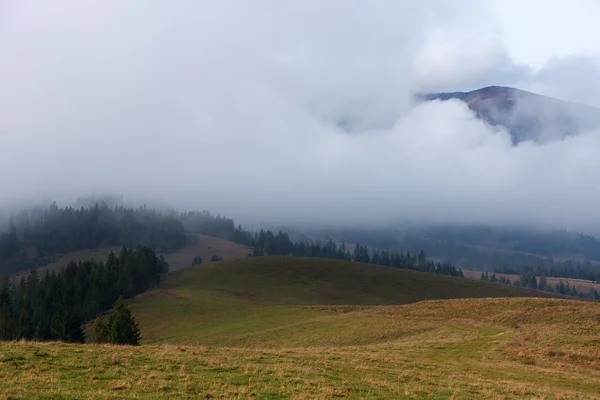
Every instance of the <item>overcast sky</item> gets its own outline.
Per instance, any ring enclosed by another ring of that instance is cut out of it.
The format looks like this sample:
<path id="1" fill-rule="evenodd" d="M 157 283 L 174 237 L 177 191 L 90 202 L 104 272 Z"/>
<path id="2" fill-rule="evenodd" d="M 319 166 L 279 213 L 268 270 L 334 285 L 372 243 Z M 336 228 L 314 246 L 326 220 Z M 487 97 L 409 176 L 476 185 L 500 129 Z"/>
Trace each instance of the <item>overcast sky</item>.
<path id="1" fill-rule="evenodd" d="M 0 8 L 0 205 L 51 199 L 65 200 L 90 193 L 124 194 L 125 198 L 167 202 L 178 207 L 208 209 L 248 221 L 382 224 L 405 219 L 450 222 L 526 223 L 538 226 L 593 230 L 600 219 L 599 195 L 600 167 L 600 132 L 588 132 L 563 141 L 513 146 L 507 133 L 478 122 L 463 103 L 449 102 L 410 106 L 413 92 L 467 90 L 489 85 L 508 85 L 600 107 L 600 24 L 600 3 L 592 0 L 548 1 L 537 0 L 397 1 L 320 0 L 122 1 L 57 0 L 52 2 L 2 0 Z M 341 122 L 357 128 L 352 134 L 339 127 Z"/>

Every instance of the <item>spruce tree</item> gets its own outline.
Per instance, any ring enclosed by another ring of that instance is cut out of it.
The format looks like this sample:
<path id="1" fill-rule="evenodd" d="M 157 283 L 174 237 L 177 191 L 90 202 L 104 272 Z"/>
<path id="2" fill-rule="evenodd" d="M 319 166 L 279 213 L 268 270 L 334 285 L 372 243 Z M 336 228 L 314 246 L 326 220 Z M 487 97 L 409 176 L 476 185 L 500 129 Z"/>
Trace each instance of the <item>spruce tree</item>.
<path id="1" fill-rule="evenodd" d="M 15 335 L 15 322 L 13 309 L 11 300 L 7 289 L 2 289 L 0 292 L 0 340 L 10 340 L 14 339 Z"/>
<path id="2" fill-rule="evenodd" d="M 110 327 L 109 342 L 113 344 L 139 345 L 141 338 L 139 328 L 122 296 L 118 300 L 111 315 L 110 322 Z"/>

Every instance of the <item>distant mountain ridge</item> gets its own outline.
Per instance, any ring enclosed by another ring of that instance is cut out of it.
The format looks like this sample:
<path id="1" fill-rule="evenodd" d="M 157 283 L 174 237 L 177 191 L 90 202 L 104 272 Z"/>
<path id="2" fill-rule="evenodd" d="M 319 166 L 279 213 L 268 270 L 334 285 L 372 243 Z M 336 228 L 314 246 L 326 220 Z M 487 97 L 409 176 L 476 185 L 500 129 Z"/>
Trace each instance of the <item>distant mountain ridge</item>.
<path id="1" fill-rule="evenodd" d="M 438 101 L 459 100 L 467 104 L 477 117 L 493 126 L 506 128 L 512 136 L 513 145 L 529 140 L 542 143 L 554 140 L 560 140 L 570 136 L 576 135 L 587 130 L 600 129 L 600 109 L 591 106 L 560 100 L 514 88 L 498 86 L 491 86 L 467 92 L 432 93 L 416 94 L 415 99 L 419 102 L 440 100 Z"/>

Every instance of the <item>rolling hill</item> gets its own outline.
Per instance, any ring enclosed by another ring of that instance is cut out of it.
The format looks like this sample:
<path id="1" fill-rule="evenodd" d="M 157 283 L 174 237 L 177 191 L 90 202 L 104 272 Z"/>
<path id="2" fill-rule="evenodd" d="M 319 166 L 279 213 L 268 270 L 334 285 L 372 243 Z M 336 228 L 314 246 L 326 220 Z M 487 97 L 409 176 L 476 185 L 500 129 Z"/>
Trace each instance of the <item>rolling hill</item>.
<path id="1" fill-rule="evenodd" d="M 100 345 L 71 345 L 56 343 L 0 343 L 0 391 L 2 398 L 19 399 L 74 398 L 137 398 L 160 399 L 166 398 L 299 399 L 365 399 L 597 399 L 600 382 L 599 304 L 553 299 L 500 299 L 462 299 L 420 302 L 401 306 L 308 306 L 299 308 L 297 315 L 287 314 L 285 325 L 273 329 L 270 319 L 274 313 L 255 313 L 258 326 L 252 326 L 247 318 L 239 323 L 231 322 L 217 334 L 230 338 L 262 325 L 262 340 L 257 344 L 237 342 L 235 346 L 146 345 L 139 347 Z"/>
<path id="2" fill-rule="evenodd" d="M 600 303 L 534 297 L 549 294 L 497 284 L 343 261 L 284 257 L 255 257 L 204 264 L 170 273 L 162 287 L 132 298 L 130 306 L 141 327 L 145 344 L 140 347 L 14 342 L 0 343 L 0 398 L 22 399 L 61 398 L 181 398 L 320 399 L 343 398 L 469 399 L 558 398 L 596 399 L 600 382 Z"/>
<path id="3" fill-rule="evenodd" d="M 313 324 L 315 320 L 330 316 L 330 312 L 301 306 L 328 306 L 333 305 L 356 306 L 390 305 L 407 304 L 425 300 L 463 298 L 502 297 L 557 297 L 544 292 L 479 281 L 343 261 L 308 258 L 276 257 L 258 257 L 241 260 L 206 264 L 174 272 L 168 276 L 162 288 L 137 296 L 131 303 L 133 312 L 140 324 L 145 343 L 155 343 L 251 346 L 275 345 L 279 342 L 272 335 L 287 329 L 286 344 L 312 343 L 300 328 L 300 323 Z M 330 340 L 330 344 L 352 344 L 341 341 Z"/>
<path id="4" fill-rule="evenodd" d="M 552 140 L 559 140 L 571 135 L 575 135 L 583 131 L 600 127 L 600 109 L 585 105 L 560 100 L 509 87 L 491 86 L 467 92 L 438 93 L 420 94 L 416 96 L 416 101 L 437 101 L 460 100 L 467 104 L 477 117 L 482 119 L 494 126 L 504 126 L 510 133 L 514 144 L 529 140 L 542 143 Z"/>

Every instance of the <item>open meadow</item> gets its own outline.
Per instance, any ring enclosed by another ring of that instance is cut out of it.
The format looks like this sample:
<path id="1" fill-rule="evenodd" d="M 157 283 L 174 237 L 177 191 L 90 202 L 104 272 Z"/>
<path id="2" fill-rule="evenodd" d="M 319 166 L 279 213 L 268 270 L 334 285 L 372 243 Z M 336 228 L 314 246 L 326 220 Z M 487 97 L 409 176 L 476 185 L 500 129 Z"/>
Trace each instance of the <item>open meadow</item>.
<path id="1" fill-rule="evenodd" d="M 600 304 L 556 298 L 532 298 L 543 293 L 499 284 L 330 260 L 269 257 L 207 264 L 170 273 L 161 288 L 140 295 L 129 302 L 142 330 L 143 345 L 138 347 L 84 344 L 8 342 L 0 344 L 0 399 L 138 398 L 309 399 L 349 398 L 354 399 L 533 399 L 591 399 L 600 396 Z"/>

